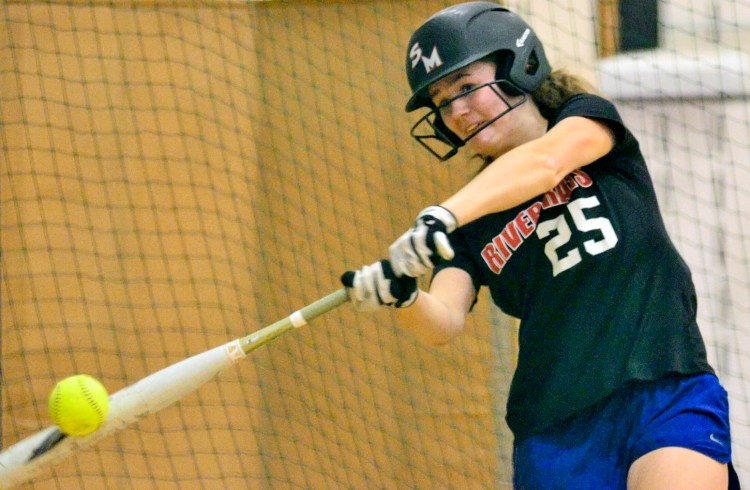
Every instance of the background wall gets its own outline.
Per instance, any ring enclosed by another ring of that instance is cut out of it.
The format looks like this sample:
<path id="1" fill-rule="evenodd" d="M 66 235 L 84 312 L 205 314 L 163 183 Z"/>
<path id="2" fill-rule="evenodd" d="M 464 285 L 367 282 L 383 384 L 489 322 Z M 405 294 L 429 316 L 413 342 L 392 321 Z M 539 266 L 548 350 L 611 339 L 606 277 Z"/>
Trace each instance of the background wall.
<path id="1" fill-rule="evenodd" d="M 391 240 L 424 205 L 444 195 L 467 176 L 433 163 L 409 142 L 401 59 L 410 30 L 446 2 L 313 2 L 256 4 L 172 2 L 27 2 L 5 4 L 2 43 L 2 281 L 3 441 L 6 446 L 47 425 L 46 398 L 56 380 L 78 372 L 93 374 L 113 392 L 170 363 L 265 326 L 338 287 L 338 275 L 382 256 Z M 493 363 L 486 322 L 448 350 L 428 350 L 394 329 L 388 312 L 364 317 L 346 307 L 252 355 L 238 370 L 227 373 L 180 403 L 53 469 L 34 488 L 122 485 L 139 488 L 260 486 L 316 488 L 488 483 L 496 479 L 498 446 L 489 379 Z M 488 316 L 485 301 L 477 316 Z"/>
<path id="2" fill-rule="evenodd" d="M 477 165 L 463 156 L 439 165 L 407 135 L 415 118 L 402 112 L 409 93 L 402 68 L 408 37 L 427 17 L 453 1 L 298 1 L 292 2 L 94 1 L 4 2 L 0 30 L 0 241 L 2 364 L 2 443 L 4 448 L 48 425 L 46 398 L 57 380 L 75 373 L 92 373 L 114 392 L 169 364 L 265 326 L 339 287 L 339 274 L 380 258 L 420 209 L 446 197 L 471 175 Z M 33 488 L 509 488 L 511 440 L 503 419 L 505 398 L 515 360 L 515 325 L 494 308 L 483 292 L 466 333 L 445 349 L 427 348 L 394 327 L 389 311 L 359 315 L 346 305 L 258 351 L 194 395 L 87 450 L 39 477 Z M 718 126 L 688 125 L 655 134 L 650 125 L 660 121 L 713 121 L 714 105 L 697 105 L 688 114 L 670 105 L 657 113 L 634 100 L 623 112 L 657 160 L 656 177 L 667 208 L 675 222 L 691 222 L 707 237 L 716 235 L 715 215 L 702 212 L 722 194 L 709 198 L 693 182 L 705 178 L 703 161 L 712 160 L 726 177 L 722 185 L 740 196 L 747 170 L 748 110 L 743 98 Z M 560 2 L 508 2 L 539 31 L 552 62 L 598 81 L 596 4 L 571 0 Z M 726 217 L 732 249 L 725 270 L 734 281 L 732 321 L 705 322 L 712 356 L 724 353 L 719 369 L 736 374 L 730 394 L 737 411 L 747 409 L 747 351 L 741 342 L 747 336 L 747 214 L 738 200 Z M 705 261 L 700 253 L 719 254 L 713 238 L 698 242 L 674 230 L 698 277 L 720 282 L 715 260 Z M 711 149 L 700 159 L 682 142 L 687 134 L 691 141 L 709 134 L 723 148 L 720 159 Z M 671 161 L 661 147 L 690 166 L 673 174 L 685 182 L 671 187 L 664 178 Z M 735 429 L 748 431 L 747 412 L 736 411 Z M 749 438 L 742 434 L 734 444 L 747 450 Z M 713 296 L 700 280 L 701 298 Z M 743 32 L 738 21 L 726 29 Z"/>

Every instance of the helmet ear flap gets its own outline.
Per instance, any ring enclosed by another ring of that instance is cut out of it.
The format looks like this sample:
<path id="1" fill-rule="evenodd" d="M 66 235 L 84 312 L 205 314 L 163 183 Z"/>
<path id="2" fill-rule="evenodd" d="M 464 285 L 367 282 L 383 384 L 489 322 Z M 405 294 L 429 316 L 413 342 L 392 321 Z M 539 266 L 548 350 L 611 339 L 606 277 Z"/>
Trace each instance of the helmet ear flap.
<path id="1" fill-rule="evenodd" d="M 519 96 L 525 93 L 522 89 L 511 81 L 510 77 L 515 55 L 509 51 L 499 51 L 493 56 L 496 67 L 495 79 L 498 81 L 497 84 L 507 96 Z"/>
<path id="2" fill-rule="evenodd" d="M 522 89 L 508 80 L 501 79 L 497 81 L 497 85 L 501 88 L 504 93 L 512 97 L 524 95 L 526 93 Z"/>

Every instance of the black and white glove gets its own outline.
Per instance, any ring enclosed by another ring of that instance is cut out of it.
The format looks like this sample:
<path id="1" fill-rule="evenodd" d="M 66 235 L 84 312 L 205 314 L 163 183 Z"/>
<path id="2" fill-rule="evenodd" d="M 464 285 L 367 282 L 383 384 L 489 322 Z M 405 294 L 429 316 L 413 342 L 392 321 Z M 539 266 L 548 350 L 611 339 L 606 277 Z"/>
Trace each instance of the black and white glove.
<path id="1" fill-rule="evenodd" d="M 448 209 L 437 205 L 428 207 L 420 212 L 412 228 L 396 240 L 389 248 L 391 264 L 396 275 L 416 277 L 423 275 L 433 268 L 441 260 L 448 260 L 454 257 L 454 253 L 447 236 L 457 228 L 457 221 L 455 217 Z"/>
<path id="2" fill-rule="evenodd" d="M 412 277 L 396 277 L 390 263 L 386 260 L 382 260 L 366 266 L 355 272 L 349 271 L 344 273 L 341 277 L 342 284 L 349 289 L 349 296 L 357 311 L 373 311 L 385 306 L 400 308 L 411 306 L 416 300 L 418 294 L 417 281 Z"/>

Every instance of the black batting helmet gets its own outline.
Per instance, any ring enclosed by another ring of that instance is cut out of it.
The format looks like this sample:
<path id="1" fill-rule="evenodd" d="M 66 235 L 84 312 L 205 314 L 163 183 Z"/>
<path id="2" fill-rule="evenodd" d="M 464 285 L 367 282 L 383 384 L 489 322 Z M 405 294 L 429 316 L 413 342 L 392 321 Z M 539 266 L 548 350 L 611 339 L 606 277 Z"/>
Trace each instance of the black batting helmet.
<path id="1" fill-rule="evenodd" d="M 507 62 L 498 67 L 498 79 L 505 80 L 522 93 L 532 93 L 549 74 L 551 69 L 540 41 L 529 25 L 517 15 L 495 3 L 484 1 L 473 1 L 452 6 L 435 14 L 412 34 L 407 50 L 406 70 L 412 94 L 406 105 L 407 112 L 426 106 L 432 106 L 427 90 L 429 85 L 455 71 L 494 53 L 505 52 Z"/>

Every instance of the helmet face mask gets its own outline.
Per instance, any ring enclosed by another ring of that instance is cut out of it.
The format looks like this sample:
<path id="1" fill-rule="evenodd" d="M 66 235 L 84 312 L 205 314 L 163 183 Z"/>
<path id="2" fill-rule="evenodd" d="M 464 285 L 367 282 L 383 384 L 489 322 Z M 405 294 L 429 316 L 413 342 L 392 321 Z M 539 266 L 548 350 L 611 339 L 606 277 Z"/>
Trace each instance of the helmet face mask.
<path id="1" fill-rule="evenodd" d="M 453 157 L 458 151 L 467 142 L 496 121 L 526 101 L 529 96 L 504 80 L 495 80 L 490 82 L 479 85 L 448 100 L 435 107 L 419 119 L 413 126 L 410 133 L 418 142 L 441 161 L 445 161 Z M 448 129 L 442 117 L 442 112 L 456 100 L 466 97 L 470 97 L 479 90 L 488 87 L 494 92 L 507 108 L 479 126 L 469 135 L 463 139 Z M 514 102 L 509 101 L 508 99 L 498 87 L 503 87 L 506 92 L 523 96 Z"/>
<path id="2" fill-rule="evenodd" d="M 432 110 L 412 128 L 411 134 L 432 153 L 444 161 L 456 154 L 458 148 L 479 131 L 462 140 L 447 129 L 428 94 L 429 86 L 446 76 L 479 60 L 490 59 L 496 62 L 497 72 L 494 84 L 498 85 L 510 95 L 530 94 L 546 79 L 551 70 L 540 41 L 528 24 L 515 14 L 493 2 L 478 1 L 459 4 L 440 11 L 428 19 L 411 37 L 407 52 L 406 70 L 412 94 L 406 106 L 407 113 L 426 106 Z M 433 128 L 432 134 L 425 134 L 419 128 Z M 508 113 L 507 109 L 482 128 Z M 510 110 L 529 98 L 525 97 L 518 103 L 514 103 Z M 435 145 L 447 147 L 435 152 Z"/>

